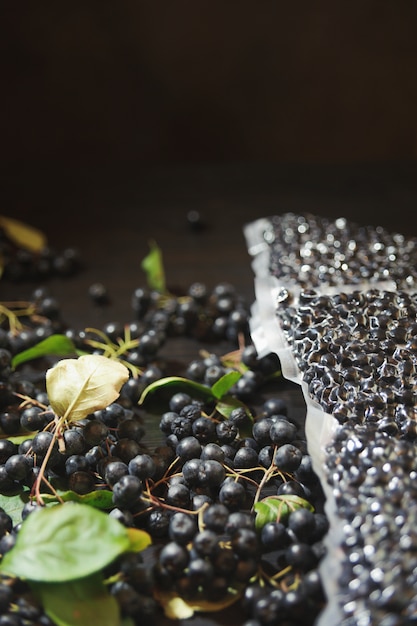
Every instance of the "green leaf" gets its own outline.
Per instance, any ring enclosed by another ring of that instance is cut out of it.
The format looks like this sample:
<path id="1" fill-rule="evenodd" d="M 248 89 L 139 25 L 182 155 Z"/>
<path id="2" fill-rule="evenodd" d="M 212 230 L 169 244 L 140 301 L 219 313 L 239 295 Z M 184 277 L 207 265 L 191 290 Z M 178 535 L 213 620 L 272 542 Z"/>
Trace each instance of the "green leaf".
<path id="1" fill-rule="evenodd" d="M 104 568 L 118 556 L 130 548 L 130 539 L 124 526 L 106 513 L 88 505 L 72 502 L 51 507 L 46 507 L 34 512 L 24 520 L 13 548 L 5 554 L 0 565 L 0 571 L 25 579 L 41 582 L 62 582 L 85 577 Z"/>
<path id="2" fill-rule="evenodd" d="M 14 526 L 22 521 L 21 513 L 24 506 L 29 500 L 29 490 L 22 490 L 21 492 L 15 495 L 8 496 L 0 495 L 0 506 L 12 519 Z"/>
<path id="3" fill-rule="evenodd" d="M 248 416 L 248 422 L 253 423 L 253 417 L 249 408 L 240 400 L 230 395 L 226 395 L 216 403 L 216 410 L 222 415 L 227 418 L 229 418 L 230 414 L 234 409 L 239 408 L 243 408 Z"/>
<path id="4" fill-rule="evenodd" d="M 229 419 L 231 413 L 234 409 L 238 408 L 242 408 L 245 410 L 247 417 L 247 421 L 241 425 L 239 429 L 241 436 L 246 437 L 252 436 L 253 418 L 249 408 L 240 400 L 230 395 L 225 395 L 222 399 L 217 402 L 215 407 L 217 412 L 225 418 Z"/>
<path id="5" fill-rule="evenodd" d="M 173 393 L 172 387 L 175 387 L 179 391 L 185 391 L 196 397 L 207 401 L 215 399 L 210 388 L 210 387 L 194 381 L 192 381 L 183 377 L 175 376 L 169 376 L 156 381 L 147 386 L 143 391 L 138 403 L 141 405 L 152 395 L 157 391 L 160 391 L 168 389 L 171 394 Z"/>
<path id="6" fill-rule="evenodd" d="M 69 422 L 74 422 L 84 418 L 95 411 L 105 408 L 119 397 L 121 388 L 129 377 L 129 370 L 120 362 L 101 355 L 83 355 L 76 359 L 64 359 L 60 361 L 46 372 L 46 389 L 51 407 L 59 417 L 64 417 Z"/>
<path id="7" fill-rule="evenodd" d="M 159 247 L 153 239 L 150 243 L 150 250 L 147 256 L 141 261 L 141 267 L 146 275 L 148 287 L 160 293 L 166 293 L 165 274 L 161 249 Z"/>
<path id="8" fill-rule="evenodd" d="M 254 504 L 254 510 L 256 514 L 255 523 L 256 530 L 261 530 L 268 522 L 280 522 L 285 523 L 290 513 L 295 510 L 301 508 L 305 508 L 313 511 L 314 509 L 311 503 L 297 495 L 290 494 L 286 495 L 269 496 Z"/>
<path id="9" fill-rule="evenodd" d="M 61 499 L 65 502 L 76 502 L 90 505 L 98 509 L 107 510 L 113 508 L 112 493 L 110 490 L 105 489 L 101 490 L 96 490 L 82 495 L 70 490 L 62 492 L 58 490 L 57 495 L 51 494 L 41 494 L 42 499 L 46 504 L 51 503 L 58 503 Z"/>
<path id="10" fill-rule="evenodd" d="M 11 435 L 4 433 L 0 433 L 0 439 L 7 439 L 12 442 L 18 445 L 24 441 L 28 439 L 32 439 L 36 435 L 38 431 L 25 431 L 27 432 L 20 433 L 17 435 Z"/>
<path id="11" fill-rule="evenodd" d="M 201 383 L 179 376 L 173 376 L 165 377 L 154 382 L 147 386 L 143 391 L 138 403 L 139 405 L 144 404 L 147 399 L 156 392 L 161 392 L 167 389 L 171 395 L 174 391 L 183 391 L 188 393 L 193 397 L 206 401 L 211 401 L 220 400 L 230 389 L 242 375 L 239 371 L 231 371 L 224 375 L 210 387 Z M 219 407 L 226 411 L 225 407 L 230 405 L 233 401 L 231 396 L 223 403 L 219 403 Z M 236 401 L 233 407 L 240 406 L 239 401 Z"/>
<path id="12" fill-rule="evenodd" d="M 30 584 L 34 592 L 38 597 L 47 615 L 58 626 L 90 626 L 95 623 L 101 626 L 119 626 L 121 622 L 119 606 L 115 597 L 111 595 L 104 583 L 101 573 L 95 573 L 85 578 L 66 582 L 56 583 L 32 582 Z"/>
<path id="13" fill-rule="evenodd" d="M 41 252 L 45 247 L 47 243 L 47 240 L 45 236 L 41 231 L 18 220 L 0 215 L 0 228 L 5 232 L 6 236 L 18 246 L 34 252 Z"/>
<path id="14" fill-rule="evenodd" d="M 278 521 L 279 516 L 275 506 L 262 501 L 256 503 L 253 508 L 256 514 L 255 522 L 255 526 L 257 530 L 261 530 L 267 523 Z"/>
<path id="15" fill-rule="evenodd" d="M 226 394 L 241 377 L 242 373 L 235 370 L 226 373 L 218 380 L 212 385 L 211 390 L 216 399 L 220 399 Z"/>
<path id="16" fill-rule="evenodd" d="M 34 346 L 15 355 L 12 359 L 12 367 L 15 368 L 24 362 L 45 356 L 58 356 L 62 357 L 71 355 L 76 353 L 76 348 L 72 340 L 64 335 L 60 334 L 54 334 L 38 343 Z"/>

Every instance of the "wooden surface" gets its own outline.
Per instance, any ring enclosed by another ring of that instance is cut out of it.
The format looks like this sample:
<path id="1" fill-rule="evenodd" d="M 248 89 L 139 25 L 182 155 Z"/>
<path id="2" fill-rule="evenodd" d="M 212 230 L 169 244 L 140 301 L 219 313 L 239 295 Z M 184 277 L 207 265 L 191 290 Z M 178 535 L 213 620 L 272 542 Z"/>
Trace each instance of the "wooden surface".
<path id="1" fill-rule="evenodd" d="M 377 224 L 417 237 L 417 162 L 358 165 L 309 166 L 262 164 L 241 164 L 148 168 L 140 166 L 125 168 L 119 164 L 106 169 L 55 167 L 53 163 L 33 164 L 31 172 L 0 173 L 1 214 L 20 219 L 43 230 L 51 247 L 60 250 L 68 246 L 76 246 L 85 262 L 85 270 L 73 281 L 50 281 L 49 287 L 63 303 L 66 319 L 75 327 L 84 325 L 86 318 L 97 324 L 114 319 L 127 319 L 131 313 L 130 298 L 134 289 L 145 281 L 139 264 L 149 249 L 149 240 L 154 239 L 163 250 L 168 285 L 186 288 L 194 281 L 201 280 L 212 286 L 221 279 L 231 282 L 249 299 L 253 299 L 253 276 L 242 230 L 244 225 L 258 218 L 290 211 L 298 212 L 307 211 L 332 217 L 343 216 L 364 224 Z M 112 304 L 104 309 L 94 307 L 88 295 L 89 284 L 102 281 L 108 289 Z M 2 299 L 17 293 L 26 298 L 33 284 L 1 285 Z M 199 211 L 204 228 L 191 230 L 186 215 L 192 210 Z"/>
<path id="2" fill-rule="evenodd" d="M 147 253 L 150 239 L 154 239 L 162 249 L 168 286 L 185 290 L 193 281 L 203 281 L 210 287 L 221 281 L 231 282 L 249 303 L 254 302 L 253 275 L 242 227 L 255 219 L 288 211 L 301 212 L 307 211 L 332 217 L 343 216 L 364 224 L 376 224 L 417 237 L 417 163 L 378 164 L 347 166 L 284 166 L 271 164 L 257 165 L 243 164 L 149 169 L 137 167 L 129 170 L 121 168 L 70 170 L 35 165 L 30 175 L 3 176 L 1 213 L 24 221 L 43 230 L 52 246 L 59 251 L 70 245 L 79 249 L 85 268 L 74 278 L 59 281 L 54 279 L 46 283 L 61 304 L 63 317 L 72 328 L 99 327 L 107 321 L 127 322 L 132 319 L 130 299 L 134 288 L 144 285 L 144 275 L 139 264 Z M 217 624 L 241 624 L 243 618 L 233 609 L 220 616 L 201 616 L 183 623 L 188 626 L 213 626 Z M 29 298 L 37 283 L 10 284 L 2 281 L 0 285 L 0 300 Z M 181 338 L 171 345 L 171 358 L 184 363 L 198 352 L 199 347 Z M 95 306 L 88 294 L 88 287 L 95 282 L 102 282 L 108 289 L 110 304 L 105 307 Z M 283 389 L 294 413 L 302 417 L 304 405 L 297 388 L 287 384 Z M 199 211 L 203 225 L 197 230 L 190 227 L 187 217 L 190 210 Z"/>

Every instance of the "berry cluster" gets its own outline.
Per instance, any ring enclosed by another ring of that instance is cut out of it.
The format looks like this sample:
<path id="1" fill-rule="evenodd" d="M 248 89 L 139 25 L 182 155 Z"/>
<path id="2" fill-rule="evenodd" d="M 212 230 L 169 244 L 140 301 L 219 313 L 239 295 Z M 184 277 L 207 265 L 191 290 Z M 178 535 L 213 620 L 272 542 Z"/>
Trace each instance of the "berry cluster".
<path id="1" fill-rule="evenodd" d="M 0 493 L 10 495 L 26 490 L 35 494 L 22 509 L 22 521 L 16 525 L 4 510 L 0 516 L 0 555 L 12 549 L 23 521 L 59 489 L 82 495 L 104 491 L 110 498 L 109 514 L 126 526 L 144 529 L 152 536 L 152 547 L 139 554 L 125 554 L 108 567 L 109 586 L 123 613 L 137 623 L 157 624 L 167 594 L 177 596 L 193 604 L 218 603 L 219 609 L 234 598 L 242 623 L 252 626 L 271 626 L 275 624 L 312 624 L 325 603 L 318 567 L 324 554 L 323 540 L 327 531 L 327 519 L 323 511 L 324 497 L 307 449 L 303 427 L 289 419 L 290 408 L 279 394 L 279 381 L 271 398 L 260 400 L 263 384 L 279 379 L 279 359 L 272 354 L 260 359 L 249 339 L 247 307 L 231 285 L 217 285 L 210 294 L 204 286 L 196 282 L 186 296 L 157 296 L 148 291 L 148 298 L 134 290 L 134 320 L 125 325 L 107 324 L 96 335 L 90 330 L 81 333 L 64 327 L 58 314 L 22 318 L 26 326 L 11 333 L 5 320 L 2 331 L 3 343 L 0 356 L 0 426 L 5 436 L 20 435 L 19 440 L 0 439 Z M 101 353 L 112 344 L 126 346 L 120 357 L 135 367 L 118 400 L 68 427 L 51 449 L 55 417 L 49 408 L 41 360 L 22 370 L 11 371 L 11 357 L 33 342 L 25 333 L 39 333 L 43 327 L 63 331 L 86 351 Z M 137 404 L 144 387 L 163 378 L 166 369 L 160 350 L 170 339 L 185 335 L 229 346 L 225 358 L 207 351 L 183 366 L 182 374 L 190 381 L 209 388 L 236 367 L 243 374 L 228 392 L 233 401 L 227 417 L 218 411 L 215 402 L 194 398 L 191 392 L 173 391 L 159 418 L 160 441 L 152 448 L 147 439 L 145 409 Z M 4 615 L 0 617 L 0 625 L 50 624 L 23 581 L 3 579 L 0 584 L 0 600 Z M 279 512 L 265 520 L 256 507 L 271 497 L 282 504 Z M 38 303 L 50 297 L 45 291 L 36 293 Z M 40 467 L 45 469 L 39 485 Z"/>
<path id="2" fill-rule="evenodd" d="M 55 250 L 46 244 L 43 248 L 36 251 L 22 246 L 11 237 L 7 229 L 0 227 L 0 254 L 4 271 L 1 278 L 15 283 L 25 281 L 41 281 L 53 277 L 65 278 L 73 276 L 81 270 L 82 262 L 79 251 L 73 247 L 68 247 L 62 250 Z"/>
<path id="3" fill-rule="evenodd" d="M 309 213 L 297 214 L 289 212 L 278 216 L 272 216 L 263 227 L 262 239 L 269 249 L 269 272 L 287 285 L 295 284 L 305 289 L 332 286 L 360 285 L 364 281 L 374 284 L 380 281 L 392 280 L 397 288 L 410 288 L 416 284 L 416 237 L 407 237 L 400 233 L 393 233 L 382 227 L 370 225 L 364 226 L 342 217 L 331 219 Z"/>
<path id="4" fill-rule="evenodd" d="M 196 282 L 190 285 L 185 294 L 177 295 L 170 294 L 164 295 L 146 288 L 139 287 L 133 291 L 131 299 L 132 310 L 136 319 L 141 321 L 145 328 L 157 329 L 166 336 L 190 336 L 199 340 L 210 341 L 230 340 L 234 342 L 241 333 L 248 337 L 249 308 L 246 302 L 237 292 L 234 286 L 226 282 L 217 283 L 211 291 L 202 282 Z"/>
<path id="5" fill-rule="evenodd" d="M 287 407 L 279 397 L 264 402 L 246 437 L 240 433 L 247 430 L 248 415 L 239 408 L 233 410 L 225 422 L 203 414 L 200 408 L 182 393 L 172 396 L 169 411 L 162 415 L 160 426 L 167 438 L 167 444 L 175 450 L 174 471 L 159 483 L 163 489 L 160 496 L 169 506 L 165 513 L 165 528 L 161 527 L 162 510 L 158 516 L 158 536 L 168 539 L 160 549 L 154 571 L 158 588 L 175 593 L 193 601 L 204 599 L 215 601 L 223 599 L 233 589 L 243 589 L 242 606 L 246 618 L 260 624 L 274 624 L 284 617 L 290 623 L 311 623 L 323 605 L 324 600 L 317 568 L 324 551 L 322 540 L 327 531 L 327 520 L 321 509 L 323 500 L 319 484 L 311 466 L 311 460 L 297 427 L 287 418 Z M 253 504 L 269 495 L 281 497 L 284 503 L 287 496 L 296 496 L 319 507 L 313 512 L 303 506 L 258 527 Z M 152 533 L 153 529 L 148 520 L 145 526 Z"/>

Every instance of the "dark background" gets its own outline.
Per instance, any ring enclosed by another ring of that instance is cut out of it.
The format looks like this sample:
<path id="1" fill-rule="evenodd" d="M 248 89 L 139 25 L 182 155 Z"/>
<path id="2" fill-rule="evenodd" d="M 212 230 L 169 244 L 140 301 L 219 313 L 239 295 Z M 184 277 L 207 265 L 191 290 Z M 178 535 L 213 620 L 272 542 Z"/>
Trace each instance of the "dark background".
<path id="1" fill-rule="evenodd" d="M 145 2 L 126 0 L 115 2 L 86 0 L 82 2 L 2 3 L 1 56 L 6 65 L 2 73 L 3 92 L 1 130 L 4 163 L 29 165 L 34 160 L 50 161 L 69 166 L 130 163 L 143 164 L 244 161 L 313 162 L 415 159 L 417 155 L 417 89 L 416 72 L 417 50 L 417 6 L 413 0 L 365 0 L 347 3 L 328 0 L 284 2 L 242 0 L 238 2 L 206 1 Z"/>
<path id="2" fill-rule="evenodd" d="M 153 237 L 163 249 L 169 282 L 185 285 L 202 277 L 213 284 L 220 279 L 230 280 L 252 298 L 252 275 L 242 232 L 244 222 L 289 210 L 345 217 L 417 235 L 416 201 L 417 197 L 417 4 L 412 0 L 369 0 L 341 3 L 331 0 L 283 2 L 161 1 L 144 2 L 129 0 L 115 2 L 86 0 L 69 2 L 2 3 L 0 24 L 1 76 L 0 156 L 1 212 L 42 228 L 55 248 L 78 245 L 88 268 L 76 284 L 52 285 L 65 300 L 70 320 L 80 324 L 85 315 L 97 315 L 85 295 L 89 283 L 96 279 L 108 283 L 113 295 L 112 304 L 103 315 L 127 316 L 131 290 L 144 279 L 139 265 Z M 207 227 L 196 234 L 187 227 L 187 212 L 198 209 Z"/>

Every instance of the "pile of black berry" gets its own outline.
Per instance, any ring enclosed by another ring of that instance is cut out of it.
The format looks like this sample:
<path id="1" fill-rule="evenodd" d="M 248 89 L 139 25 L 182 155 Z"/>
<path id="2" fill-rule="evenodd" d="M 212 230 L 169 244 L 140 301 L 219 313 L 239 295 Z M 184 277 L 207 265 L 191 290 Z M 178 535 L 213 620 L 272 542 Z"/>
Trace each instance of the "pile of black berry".
<path id="1" fill-rule="evenodd" d="M 415 238 L 408 238 L 399 233 L 392 233 L 380 226 L 360 225 L 341 217 L 335 220 L 311 214 L 284 213 L 270 218 L 262 235 L 269 248 L 269 272 L 281 281 L 294 283 L 303 288 L 318 287 L 333 285 L 359 284 L 368 281 L 372 283 L 390 280 L 399 288 L 413 287 L 417 278 L 417 242 Z"/>
<path id="2" fill-rule="evenodd" d="M 108 578 L 118 575 L 111 588 L 123 614 L 138 624 L 156 624 L 163 619 L 163 597 L 172 593 L 196 606 L 205 602 L 218 603 L 219 608 L 235 594 L 237 620 L 247 626 L 312 625 L 326 603 L 319 571 L 328 524 L 324 509 L 324 495 L 312 465 L 305 438 L 304 424 L 292 421 L 290 408 L 280 395 L 280 361 L 274 353 L 259 358 L 249 336 L 249 308 L 231 285 L 219 284 L 211 291 L 197 282 L 182 296 L 166 296 L 140 288 L 132 293 L 132 320 L 125 324 L 111 323 L 95 332 L 71 329 L 64 324 L 59 305 L 45 288 L 36 290 L 30 303 L 10 328 L 11 317 L 4 317 L 0 334 L 0 424 L 4 437 L 0 441 L 0 494 L 8 496 L 34 486 L 45 455 L 49 454 L 45 477 L 51 485 L 83 495 L 97 489 L 111 493 L 112 505 L 109 514 L 127 526 L 145 529 L 152 537 L 152 546 L 143 553 L 123 555 L 107 569 Z M 11 357 L 56 332 L 63 333 L 85 352 L 100 353 L 116 345 L 131 374 L 116 402 L 67 428 L 62 441 L 50 454 L 51 432 L 47 425 L 53 420 L 45 387 L 45 370 L 55 360 L 47 357 L 12 370 Z M 173 391 L 158 415 L 160 442 L 152 447 L 147 440 L 145 407 L 137 403 L 146 386 L 165 377 L 167 370 L 162 350 L 178 336 L 186 336 L 214 347 L 185 364 L 179 375 L 209 387 L 236 366 L 244 373 L 228 393 L 239 402 L 226 418 L 213 403 L 194 397 L 191 391 Z M 51 623 L 23 580 L 0 580 L 0 626 L 25 626 Z M 15 524 L 5 511 L 0 511 L 0 555 L 12 549 L 24 520 L 42 504 L 33 499 L 22 509 L 22 522 Z M 256 503 L 272 496 L 282 503 L 281 511 L 265 523 L 256 515 Z M 36 436 L 14 442 L 6 437 L 36 431 Z M 214 348 L 227 345 L 228 358 Z M 268 385 L 268 398 L 261 395 Z"/>
<path id="3" fill-rule="evenodd" d="M 44 247 L 34 250 L 24 247 L 10 237 L 8 231 L 0 226 L 0 255 L 3 272 L 2 280 L 17 282 L 29 281 L 38 282 L 54 277 L 65 278 L 75 276 L 81 269 L 83 264 L 79 250 L 73 246 L 58 250 L 45 243 Z"/>
<path id="4" fill-rule="evenodd" d="M 377 424 L 367 424 L 359 427 L 357 423 L 345 423 L 338 431 L 333 441 L 326 449 L 326 471 L 329 484 L 332 488 L 338 514 L 343 520 L 343 535 L 338 559 L 341 569 L 339 588 L 340 623 L 347 626 L 363 624 L 387 626 L 409 625 L 415 622 L 417 614 L 416 574 L 417 570 L 417 539 L 415 519 L 417 514 L 416 461 L 416 448 L 415 443 L 380 430 Z"/>
<path id="5" fill-rule="evenodd" d="M 309 393 L 326 412 L 330 413 L 342 423 L 348 419 L 359 422 L 377 423 L 379 429 L 392 434 L 400 433 L 406 438 L 413 440 L 417 437 L 415 417 L 417 398 L 417 294 L 402 291 L 394 292 L 373 289 L 368 291 L 341 292 L 335 295 L 325 295 L 317 291 L 310 290 L 299 293 L 298 304 L 278 307 L 277 312 L 287 339 L 292 348 L 304 381 L 308 384 Z"/>
<path id="6" fill-rule="evenodd" d="M 329 524 L 337 539 L 331 556 L 341 568 L 332 603 L 337 609 L 323 614 L 344 626 L 395 626 L 413 624 L 417 617 L 415 583 L 417 537 L 415 533 L 417 494 L 415 487 L 416 424 L 417 304 L 415 285 L 417 262 L 417 241 L 378 227 L 362 227 L 343 219 L 333 221 L 310 215 L 297 215 L 289 213 L 266 221 L 262 235 L 269 251 L 268 277 L 278 281 L 275 316 L 291 351 L 309 405 L 321 407 L 325 424 L 329 415 L 334 418 L 334 430 L 322 437 L 326 450 L 309 450 L 320 461 L 326 494 L 331 501 Z"/>
<path id="7" fill-rule="evenodd" d="M 416 421 L 417 305 L 416 294 L 402 291 L 391 292 L 374 289 L 328 296 L 313 290 L 300 292 L 297 305 L 284 306 L 278 313 L 285 334 L 291 346 L 310 397 L 340 423 L 334 439 L 325 450 L 324 474 L 331 489 L 338 516 L 343 521 L 341 546 L 344 552 L 337 557 L 342 569 L 339 582 L 340 623 L 349 626 L 374 623 L 392 625 L 409 624 L 416 618 L 415 569 L 417 494 L 415 487 L 415 463 L 417 434 Z"/>

